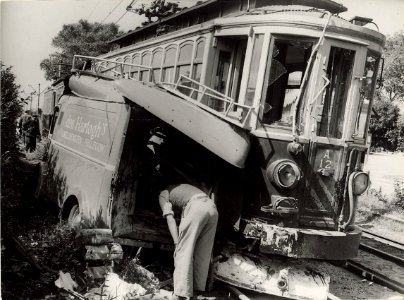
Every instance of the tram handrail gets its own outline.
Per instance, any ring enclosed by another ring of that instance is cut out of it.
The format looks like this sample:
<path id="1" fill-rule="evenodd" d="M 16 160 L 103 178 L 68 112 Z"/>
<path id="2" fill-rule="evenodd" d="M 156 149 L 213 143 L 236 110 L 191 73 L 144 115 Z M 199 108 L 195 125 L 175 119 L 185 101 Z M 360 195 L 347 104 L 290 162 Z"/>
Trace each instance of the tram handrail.
<path id="1" fill-rule="evenodd" d="M 199 82 L 184 75 L 180 75 L 176 83 L 162 82 L 162 86 L 168 90 L 175 93 L 185 100 L 194 104 L 225 120 L 242 128 L 246 128 L 246 124 L 253 107 L 248 105 L 238 103 L 232 98 L 209 87 Z M 223 103 L 224 101 L 224 110 L 220 111 L 211 107 L 211 106 L 202 102 L 205 98 L 203 97 L 206 96 Z M 230 116 L 231 111 L 235 108 L 239 113 L 239 117 Z M 182 79 L 194 85 L 194 87 L 182 84 Z M 185 89 L 190 91 L 189 96 L 180 89 Z M 192 97 L 196 91 L 197 95 L 196 100 Z"/>
<path id="2" fill-rule="evenodd" d="M 176 83 L 161 82 L 160 85 L 164 88 L 174 93 L 181 98 L 198 106 L 224 120 L 247 130 L 247 122 L 253 108 L 252 106 L 237 103 L 234 99 L 184 75 L 180 75 Z M 155 83 L 153 71 L 153 67 L 113 60 L 90 56 L 80 55 L 74 55 L 71 72 L 80 72 L 89 69 L 99 75 L 106 72 L 112 72 L 115 77 L 137 80 L 131 76 L 132 69 L 128 72 L 124 72 L 124 66 L 140 68 L 135 72 L 148 71 L 151 82 Z M 220 110 L 207 103 L 203 103 L 203 100 L 211 100 L 220 102 L 215 107 L 220 106 Z M 101 62 L 105 62 L 115 64 L 111 67 L 102 65 Z M 80 69 L 77 65 L 78 61 L 84 61 Z M 96 62 L 91 64 L 89 68 L 87 65 L 90 60 Z M 183 91 L 188 89 L 190 92 L 188 95 Z M 185 81 L 193 86 L 184 85 L 184 81 Z M 196 99 L 192 98 L 196 92 Z M 230 114 L 233 110 L 236 115 Z"/>
<path id="3" fill-rule="evenodd" d="M 153 67 L 143 65 L 124 62 L 96 57 L 91 56 L 79 55 L 74 55 L 73 60 L 72 67 L 71 71 L 73 72 L 82 71 L 86 69 L 88 61 L 95 61 L 96 66 L 91 66 L 91 70 L 97 74 L 106 72 L 111 71 L 118 77 L 127 78 L 126 73 L 130 79 L 134 79 L 130 76 L 130 72 L 124 72 L 124 66 L 136 67 L 142 69 L 149 71 L 149 75 L 152 83 L 156 83 L 155 82 L 153 71 Z M 99 63 L 104 62 L 115 64 L 114 66 L 100 72 L 99 68 L 107 68 Z M 76 62 L 81 59 L 85 59 L 84 64 L 81 69 L 76 67 Z M 117 66 L 119 66 L 119 71 L 116 71 Z M 137 70 L 140 72 L 141 70 Z"/>

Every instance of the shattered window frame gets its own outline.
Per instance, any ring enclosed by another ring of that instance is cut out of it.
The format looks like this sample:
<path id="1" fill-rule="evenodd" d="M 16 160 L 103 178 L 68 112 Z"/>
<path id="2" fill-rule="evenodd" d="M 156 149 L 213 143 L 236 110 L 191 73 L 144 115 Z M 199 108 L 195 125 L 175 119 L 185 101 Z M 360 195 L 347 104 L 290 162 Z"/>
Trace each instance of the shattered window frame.
<path id="1" fill-rule="evenodd" d="M 358 55 L 360 55 L 359 48 L 353 47 L 346 47 L 343 44 L 331 42 L 329 46 L 325 71 L 325 75 L 329 81 L 321 98 L 321 102 L 318 106 L 322 108 L 317 123 L 316 136 L 340 140 L 344 138 L 346 124 L 348 117 L 350 102 L 350 92 L 354 84 L 353 79 Z"/>
<path id="2" fill-rule="evenodd" d="M 262 89 L 260 119 L 265 126 L 280 128 L 291 130 L 292 128 L 293 117 L 292 112 L 294 111 L 293 104 L 296 103 L 303 77 L 307 68 L 307 64 L 312 50 L 316 42 L 315 38 L 307 36 L 273 35 L 270 42 L 270 53 L 267 59 L 263 85 Z M 286 99 L 290 105 L 288 119 L 284 119 L 287 114 L 287 110 L 285 110 L 284 104 Z M 281 73 L 274 77 L 274 69 L 277 66 Z M 296 55 L 290 55 L 291 51 L 299 52 Z M 299 59 L 293 62 L 294 57 Z M 276 89 L 279 93 L 274 95 Z M 275 83 L 280 87 L 275 87 Z M 285 95 L 289 92 L 289 96 Z M 273 110 L 274 105 L 276 110 Z"/>
<path id="3" fill-rule="evenodd" d="M 374 95 L 376 87 L 379 65 L 380 65 L 381 55 L 375 51 L 368 49 L 366 55 L 363 71 L 363 75 L 359 89 L 358 101 L 358 105 L 356 114 L 354 132 L 352 137 L 356 142 L 361 143 L 365 143 L 370 119 L 372 103 L 373 103 Z M 369 63 L 369 59 L 373 59 L 373 61 Z"/>

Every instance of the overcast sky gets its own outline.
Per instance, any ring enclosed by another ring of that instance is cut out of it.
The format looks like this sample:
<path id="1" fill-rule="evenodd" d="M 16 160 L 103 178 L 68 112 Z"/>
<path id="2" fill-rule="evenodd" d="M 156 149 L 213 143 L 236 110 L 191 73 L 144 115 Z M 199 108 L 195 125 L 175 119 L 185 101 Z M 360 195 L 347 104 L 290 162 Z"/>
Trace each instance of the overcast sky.
<path id="1" fill-rule="evenodd" d="M 127 31 L 139 25 L 144 19 L 133 13 L 129 12 L 125 14 L 125 9 L 133 0 L 24 0 L 1 0 L 1 59 L 8 66 L 13 66 L 13 71 L 21 88 L 28 93 L 32 91 L 31 85 L 37 90 L 39 82 L 42 90 L 51 84 L 45 80 L 43 74 L 39 67 L 40 61 L 56 50 L 51 47 L 51 40 L 61 29 L 63 24 L 75 23 L 81 19 L 87 19 L 91 22 L 118 22 L 122 30 Z M 382 33 L 387 34 L 392 34 L 404 29 L 404 0 L 338 0 L 348 8 L 348 12 L 340 15 L 348 20 L 355 15 L 373 18 Z M 178 2 L 182 6 L 192 6 L 197 0 L 187 0 L 175 1 L 171 2 Z M 134 6 L 138 7 L 141 3 L 147 3 L 151 0 L 138 0 Z"/>

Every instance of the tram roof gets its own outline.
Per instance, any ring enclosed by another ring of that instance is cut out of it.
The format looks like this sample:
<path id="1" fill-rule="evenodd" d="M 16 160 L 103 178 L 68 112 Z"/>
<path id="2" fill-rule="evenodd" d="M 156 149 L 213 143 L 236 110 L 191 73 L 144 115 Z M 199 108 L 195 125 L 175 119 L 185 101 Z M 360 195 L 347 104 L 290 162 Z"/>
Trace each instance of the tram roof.
<path id="1" fill-rule="evenodd" d="M 210 19 L 221 17 L 237 12 L 234 8 L 238 8 L 238 12 L 245 11 L 247 10 L 247 2 L 249 1 L 250 9 L 253 9 L 266 6 L 277 6 L 281 5 L 283 6 L 296 5 L 312 7 L 326 10 L 334 14 L 338 14 L 347 10 L 347 8 L 341 4 L 331 0 L 238 0 L 239 1 L 231 0 L 209 0 L 186 9 L 157 21 L 131 31 L 117 38 L 110 41 L 110 43 L 122 43 L 132 39 L 139 35 L 152 31 L 156 32 L 157 27 L 164 25 L 169 25 L 176 20 L 180 20 L 190 16 L 197 17 L 196 13 L 201 14 L 205 13 L 211 17 Z M 217 15 L 213 14 L 217 11 Z M 207 21 L 208 19 L 203 20 Z"/>

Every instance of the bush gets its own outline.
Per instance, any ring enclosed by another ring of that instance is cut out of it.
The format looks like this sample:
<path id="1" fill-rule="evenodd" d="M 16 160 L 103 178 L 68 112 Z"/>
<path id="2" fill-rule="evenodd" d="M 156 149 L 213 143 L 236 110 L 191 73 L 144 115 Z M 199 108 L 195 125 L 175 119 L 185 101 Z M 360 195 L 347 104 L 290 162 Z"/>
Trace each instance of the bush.
<path id="1" fill-rule="evenodd" d="M 394 202 L 395 206 L 400 207 L 398 208 L 404 209 L 404 182 L 396 180 L 395 179 L 394 186 Z"/>
<path id="2" fill-rule="evenodd" d="M 1 140 L 3 141 L 2 146 L 2 159 L 5 155 L 9 156 L 17 152 L 17 119 L 21 114 L 24 103 L 22 99 L 19 99 L 18 95 L 20 86 L 15 83 L 15 76 L 10 69 L 13 67 L 6 67 L 0 60 L 1 68 Z"/>

